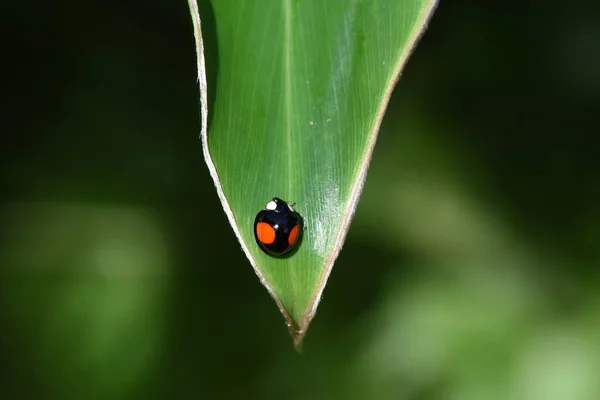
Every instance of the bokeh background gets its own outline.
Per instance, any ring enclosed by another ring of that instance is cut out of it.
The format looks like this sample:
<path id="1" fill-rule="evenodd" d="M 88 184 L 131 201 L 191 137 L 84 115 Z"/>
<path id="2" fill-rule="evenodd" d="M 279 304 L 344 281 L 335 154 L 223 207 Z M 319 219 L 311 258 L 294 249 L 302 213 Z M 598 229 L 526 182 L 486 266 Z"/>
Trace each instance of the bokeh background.
<path id="1" fill-rule="evenodd" d="M 600 398 L 600 156 L 594 138 L 600 91 L 600 27 L 593 13 L 565 2 L 494 2 L 442 1 L 407 67 L 391 100 L 356 216 L 300 355 L 294 350 L 281 316 L 245 259 L 221 209 L 201 153 L 193 32 L 185 0 L 55 2 L 35 1 L 3 3 L 2 100 L 0 246 L 0 398 L 8 399 L 258 398 L 263 399 L 457 399 L 595 400 Z"/>

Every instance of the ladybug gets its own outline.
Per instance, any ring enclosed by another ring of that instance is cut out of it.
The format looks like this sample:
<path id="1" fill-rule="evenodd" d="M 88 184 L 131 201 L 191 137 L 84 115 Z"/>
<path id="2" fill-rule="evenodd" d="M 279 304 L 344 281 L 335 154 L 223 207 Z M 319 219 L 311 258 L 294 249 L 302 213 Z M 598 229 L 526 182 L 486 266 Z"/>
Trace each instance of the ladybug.
<path id="1" fill-rule="evenodd" d="M 304 226 L 303 225 L 303 220 L 299 213 L 294 210 L 290 204 L 279 198 L 275 197 L 265 205 L 264 209 L 257 214 L 254 224 L 254 232 L 256 241 L 259 247 L 266 253 L 275 257 L 279 257 L 288 254 L 299 245 Z"/>

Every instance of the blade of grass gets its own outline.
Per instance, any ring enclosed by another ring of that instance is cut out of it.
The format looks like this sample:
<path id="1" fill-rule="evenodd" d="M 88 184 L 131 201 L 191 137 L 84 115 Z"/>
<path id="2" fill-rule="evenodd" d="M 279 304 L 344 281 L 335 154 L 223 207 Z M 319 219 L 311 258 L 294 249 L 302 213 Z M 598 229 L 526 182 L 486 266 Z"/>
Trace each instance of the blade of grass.
<path id="1" fill-rule="evenodd" d="M 287 0 L 265 7 L 250 1 L 233 3 L 229 0 L 214 0 L 220 60 L 217 96 L 210 136 L 207 131 L 207 97 L 206 76 L 200 18 L 196 1 L 189 0 L 196 40 L 201 98 L 203 153 L 225 212 L 243 250 L 260 280 L 274 299 L 285 318 L 296 347 L 300 347 L 307 328 L 314 316 L 333 265 L 342 247 L 362 189 L 380 125 L 392 91 L 406 62 L 436 5 L 435 0 L 375 0 L 369 3 L 354 1 L 322 2 L 312 1 L 294 2 Z M 293 257 L 278 259 L 263 254 L 254 243 L 252 220 L 263 205 L 274 196 L 296 202 L 298 211 L 305 217 L 307 228 L 302 246 Z"/>

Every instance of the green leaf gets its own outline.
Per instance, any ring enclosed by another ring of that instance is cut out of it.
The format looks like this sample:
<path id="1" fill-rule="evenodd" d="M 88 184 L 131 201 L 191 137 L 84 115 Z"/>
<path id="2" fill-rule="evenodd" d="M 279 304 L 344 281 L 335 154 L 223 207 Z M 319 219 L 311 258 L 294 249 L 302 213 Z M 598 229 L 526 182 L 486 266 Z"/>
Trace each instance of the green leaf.
<path id="1" fill-rule="evenodd" d="M 214 101 L 210 103 L 211 125 L 207 133 L 207 100 L 203 45 L 197 6 L 194 0 L 189 0 L 196 36 L 203 121 L 202 132 L 204 155 L 225 211 L 244 251 L 260 280 L 275 300 L 286 320 L 297 348 L 314 316 L 326 282 L 343 243 L 364 182 L 380 123 L 397 78 L 436 4 L 436 0 L 287 0 L 269 1 L 215 0 L 211 3 L 215 21 L 218 59 L 217 82 Z M 256 214 L 275 196 L 296 203 L 295 208 L 303 216 L 306 227 L 300 247 L 291 257 L 278 259 L 263 253 L 255 243 L 253 225 Z M 361 286 L 357 281 L 357 296 Z"/>

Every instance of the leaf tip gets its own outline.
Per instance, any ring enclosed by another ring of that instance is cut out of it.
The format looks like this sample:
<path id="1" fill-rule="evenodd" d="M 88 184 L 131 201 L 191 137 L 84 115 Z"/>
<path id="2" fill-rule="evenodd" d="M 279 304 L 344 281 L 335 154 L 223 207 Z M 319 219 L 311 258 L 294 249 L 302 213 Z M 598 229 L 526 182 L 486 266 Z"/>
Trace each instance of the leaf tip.
<path id="1" fill-rule="evenodd" d="M 309 326 L 312 320 L 312 315 L 308 315 L 304 317 L 303 321 L 298 325 L 294 320 L 290 318 L 286 315 L 286 323 L 295 348 L 298 353 L 302 353 L 303 340 L 307 332 Z"/>
<path id="2" fill-rule="evenodd" d="M 293 344 L 295 348 L 298 353 L 302 353 L 302 349 L 303 341 L 306 331 L 307 330 L 303 329 L 297 328 L 298 329 L 290 330 L 290 336 L 291 334 L 293 340 Z"/>
<path id="3" fill-rule="evenodd" d="M 311 321 L 305 319 L 302 324 L 299 325 L 287 312 L 284 312 L 284 316 L 286 321 L 286 325 L 289 333 L 293 341 L 293 345 L 298 353 L 302 353 L 302 348 L 303 340 L 307 330 L 308 325 Z"/>

